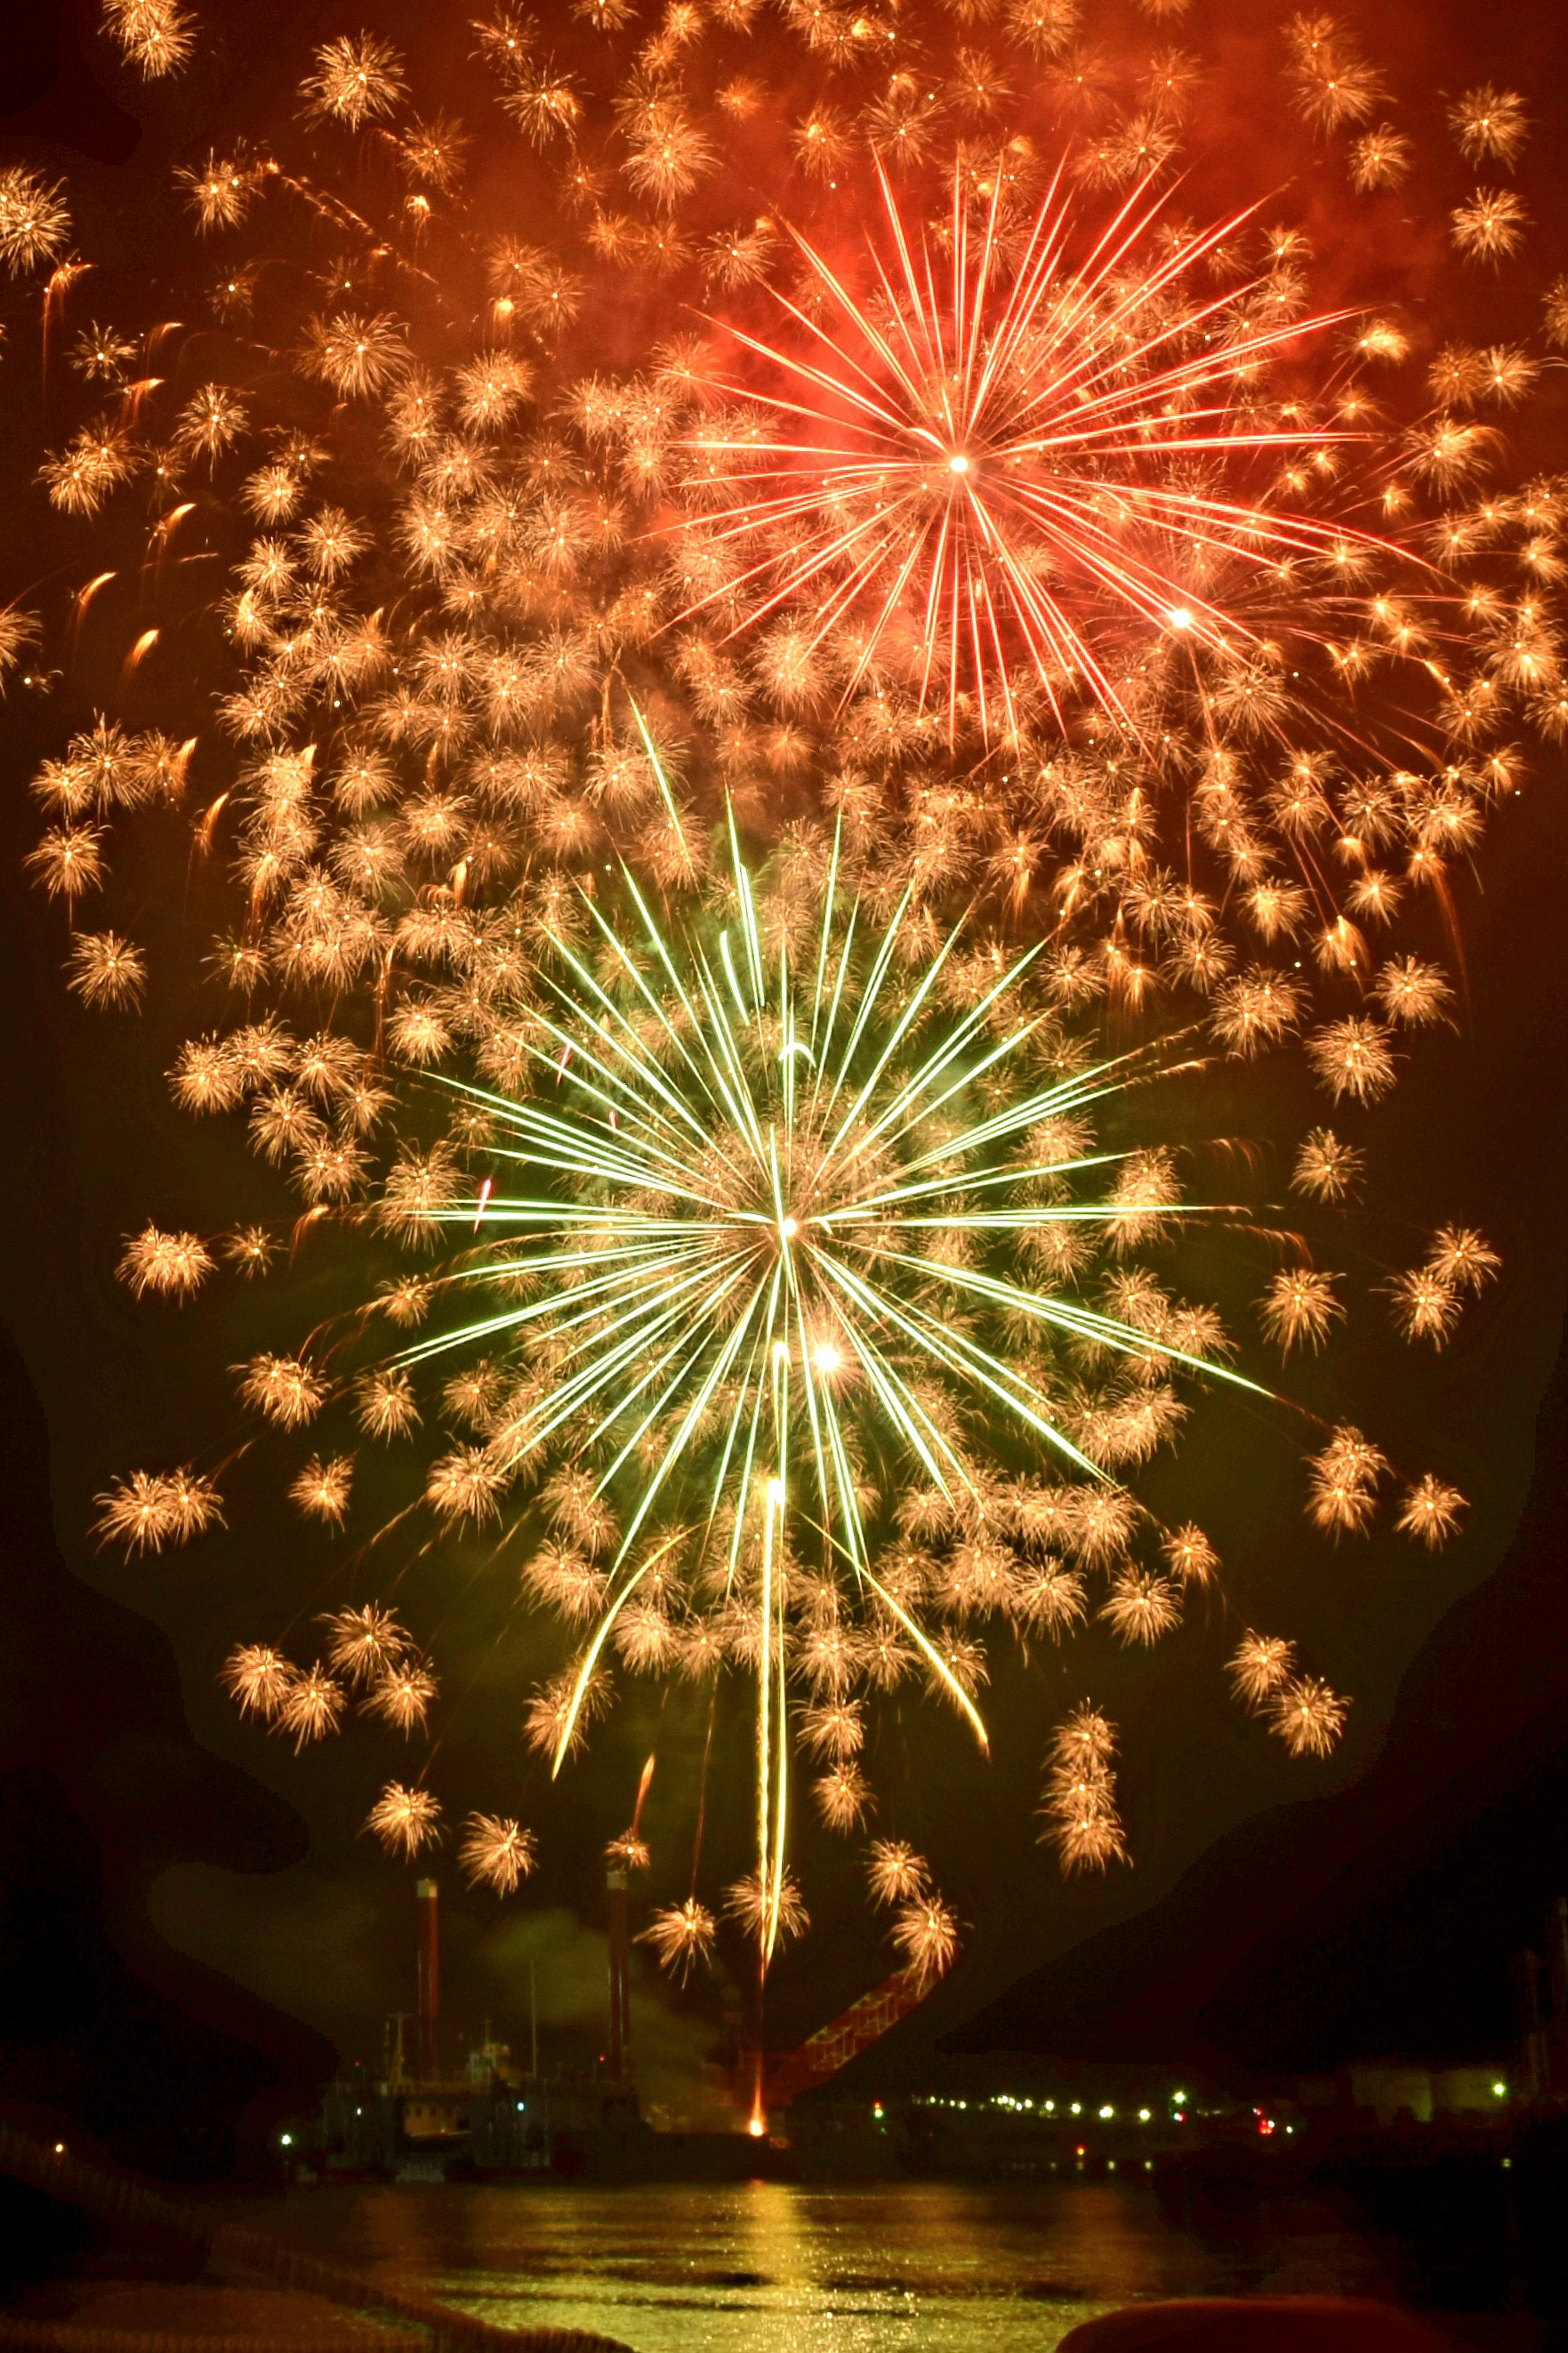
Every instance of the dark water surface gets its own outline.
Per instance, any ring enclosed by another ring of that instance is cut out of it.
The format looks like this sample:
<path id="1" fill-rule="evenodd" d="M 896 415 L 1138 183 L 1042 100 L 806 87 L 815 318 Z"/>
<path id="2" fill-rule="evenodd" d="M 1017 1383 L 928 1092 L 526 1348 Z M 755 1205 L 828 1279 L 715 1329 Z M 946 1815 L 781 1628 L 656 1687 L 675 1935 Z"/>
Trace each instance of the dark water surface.
<path id="1" fill-rule="evenodd" d="M 935 2183 L 823 2188 L 762 2182 L 708 2187 L 471 2186 L 323 2189 L 292 2195 L 282 2225 L 290 2239 L 511 2326 L 554 2325 L 597 2330 L 643 2353 L 1047 2353 L 1079 2319 L 1132 2300 L 1216 2294 L 1345 2293 L 1423 2307 L 1453 2330 L 1458 2343 L 1503 2353 L 1541 2353 L 1549 2337 L 1517 2305 L 1505 2242 L 1462 2246 L 1450 2230 L 1436 2247 L 1351 2223 L 1330 2198 L 1283 2195 L 1174 2221 L 1142 2175 L 1125 2176 L 1001 2187 Z"/>

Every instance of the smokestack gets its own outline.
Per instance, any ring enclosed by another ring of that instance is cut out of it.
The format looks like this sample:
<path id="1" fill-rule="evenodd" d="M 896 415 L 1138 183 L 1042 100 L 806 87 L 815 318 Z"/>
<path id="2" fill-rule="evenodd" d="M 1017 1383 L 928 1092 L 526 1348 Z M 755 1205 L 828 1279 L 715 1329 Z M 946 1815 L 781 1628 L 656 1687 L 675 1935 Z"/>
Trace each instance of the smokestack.
<path id="1" fill-rule="evenodd" d="M 1549 2055 L 1543 2032 L 1541 1999 L 1542 1968 L 1540 1956 L 1530 1948 L 1514 1953 L 1512 1960 L 1512 1981 L 1524 2094 L 1531 2100 L 1538 2098 L 1546 2091 Z"/>
<path id="2" fill-rule="evenodd" d="M 437 1883 L 432 1879 L 419 1879 L 416 1886 L 418 1913 L 417 1952 L 417 2062 L 420 2077 L 431 2081 L 439 2075 L 439 1935 Z"/>
<path id="3" fill-rule="evenodd" d="M 1568 1898 L 1560 1894 L 1552 1905 L 1549 1915 L 1550 1966 L 1553 2010 L 1559 2019 L 1568 2018 Z"/>
<path id="4" fill-rule="evenodd" d="M 629 1945 L 626 1873 L 613 1867 L 606 1873 L 609 1944 L 609 2024 L 608 2062 L 610 2075 L 617 2082 L 626 2080 L 629 2071 Z"/>

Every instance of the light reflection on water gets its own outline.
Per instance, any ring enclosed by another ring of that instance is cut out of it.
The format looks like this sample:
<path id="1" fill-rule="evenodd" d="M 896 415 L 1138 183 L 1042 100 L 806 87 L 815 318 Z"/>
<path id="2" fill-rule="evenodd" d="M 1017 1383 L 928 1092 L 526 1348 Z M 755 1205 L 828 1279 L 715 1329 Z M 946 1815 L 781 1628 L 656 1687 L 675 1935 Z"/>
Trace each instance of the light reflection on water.
<path id="1" fill-rule="evenodd" d="M 818 2188 L 764 2182 L 717 2186 L 327 2189 L 290 2201 L 287 2232 L 403 2285 L 419 2287 L 508 2326 L 564 2326 L 600 2332 L 645 2353 L 1048 2353 L 1079 2320 L 1131 2300 L 1221 2293 L 1346 2293 L 1395 2298 L 1397 2268 L 1384 2243 L 1302 2206 L 1286 2231 L 1247 2232 L 1221 2249 L 1186 2234 L 1165 2217 L 1147 2184 L 1123 2179 L 1001 2188 L 940 2184 Z"/>

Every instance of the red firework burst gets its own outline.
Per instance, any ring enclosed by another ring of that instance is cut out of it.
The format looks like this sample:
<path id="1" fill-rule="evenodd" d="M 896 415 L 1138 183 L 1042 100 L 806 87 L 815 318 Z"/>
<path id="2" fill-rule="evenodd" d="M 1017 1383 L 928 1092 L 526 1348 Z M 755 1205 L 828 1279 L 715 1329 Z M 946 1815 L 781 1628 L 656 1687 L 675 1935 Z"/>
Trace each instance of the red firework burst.
<path id="1" fill-rule="evenodd" d="M 740 614 L 731 636 L 786 617 L 803 671 L 847 629 L 845 697 L 875 664 L 897 659 L 926 702 L 945 699 L 950 734 L 965 702 L 986 737 L 1015 720 L 1022 679 L 1037 680 L 1059 719 L 1062 695 L 1083 691 L 1129 727 L 1107 662 L 1135 634 L 1178 632 L 1219 658 L 1246 658 L 1255 634 L 1219 597 L 1291 558 L 1369 535 L 1277 505 L 1250 486 L 1269 458 L 1356 438 L 1269 401 L 1261 378 L 1269 357 L 1348 316 L 1269 317 L 1277 281 L 1262 277 L 1194 297 L 1191 280 L 1244 225 L 1246 213 L 1198 233 L 1157 232 L 1164 200 L 1144 182 L 1119 207 L 1079 263 L 1068 260 L 1072 207 L 1057 179 L 1022 237 L 1006 236 L 996 198 L 979 227 L 955 190 L 950 252 L 939 256 L 903 221 L 886 175 L 879 170 L 889 243 L 870 241 L 871 283 L 864 299 L 805 237 L 794 237 L 831 326 L 782 294 L 774 298 L 800 332 L 793 350 L 731 329 L 774 385 L 712 380 L 710 394 L 731 405 L 689 443 L 691 497 L 709 512 L 689 528 L 722 554 L 721 575 L 687 610 L 725 603 Z"/>

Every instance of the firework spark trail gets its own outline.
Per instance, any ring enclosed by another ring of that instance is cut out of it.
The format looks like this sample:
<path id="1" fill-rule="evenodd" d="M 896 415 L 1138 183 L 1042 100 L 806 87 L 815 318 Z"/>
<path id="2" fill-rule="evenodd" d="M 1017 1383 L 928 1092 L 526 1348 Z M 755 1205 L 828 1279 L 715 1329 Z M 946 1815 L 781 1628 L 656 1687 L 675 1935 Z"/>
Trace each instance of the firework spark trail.
<path id="1" fill-rule="evenodd" d="M 1164 202 L 1140 185 L 1109 222 L 1082 264 L 1069 271 L 1065 258 L 1071 216 L 1058 171 L 997 300 L 999 190 L 973 259 L 969 212 L 955 190 L 947 291 L 940 289 L 928 246 L 915 247 L 884 170 L 877 173 L 895 263 L 869 248 L 884 324 L 803 235 L 795 242 L 844 321 L 833 333 L 781 293 L 776 299 L 825 363 L 731 329 L 734 341 L 803 388 L 797 397 L 715 377 L 710 389 L 821 428 L 811 442 L 734 440 L 699 431 L 689 445 L 703 459 L 702 488 L 757 485 L 755 493 L 707 517 L 715 540 L 752 540 L 763 525 L 805 522 L 807 533 L 716 586 L 677 619 L 768 582 L 729 638 L 815 590 L 811 643 L 821 645 L 874 589 L 861 650 L 839 699 L 847 702 L 912 595 L 924 653 L 920 695 L 929 692 L 935 644 L 944 633 L 951 651 L 946 699 L 950 731 L 967 675 L 988 735 L 992 698 L 1017 729 L 1008 618 L 1058 720 L 1058 683 L 1077 676 L 1121 724 L 1131 723 L 1092 639 L 1120 608 L 1161 632 L 1178 626 L 1214 652 L 1233 656 L 1254 634 L 1194 585 L 1215 556 L 1266 569 L 1284 553 L 1318 554 L 1347 541 L 1396 552 L 1341 519 L 1329 522 L 1161 481 L 1150 469 L 1177 455 L 1235 462 L 1259 450 L 1294 451 L 1357 438 L 1305 427 L 1241 430 L 1233 419 L 1237 394 L 1263 358 L 1349 318 L 1343 311 L 1217 340 L 1205 331 L 1261 280 L 1165 311 L 1165 296 L 1244 226 L 1247 211 L 1186 239 L 1121 288 L 1115 281 L 1146 242 Z M 1104 515 L 1156 526 L 1188 561 L 1181 575 L 1141 556 Z M 1087 622 L 1041 576 L 1065 561 L 1111 603 Z M 1202 406 L 1196 396 L 1218 385 L 1227 396 Z M 1195 355 L 1169 355 L 1195 338 Z"/>

